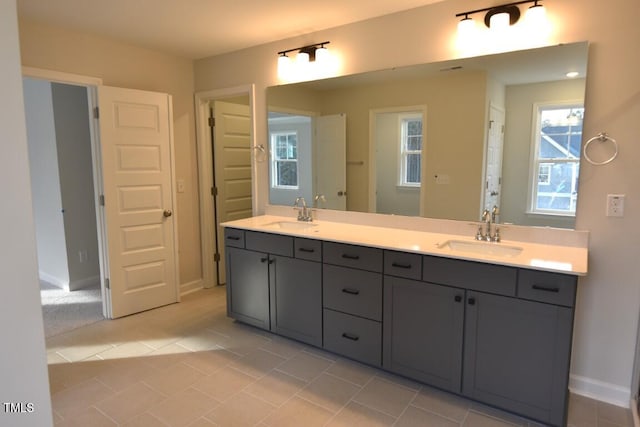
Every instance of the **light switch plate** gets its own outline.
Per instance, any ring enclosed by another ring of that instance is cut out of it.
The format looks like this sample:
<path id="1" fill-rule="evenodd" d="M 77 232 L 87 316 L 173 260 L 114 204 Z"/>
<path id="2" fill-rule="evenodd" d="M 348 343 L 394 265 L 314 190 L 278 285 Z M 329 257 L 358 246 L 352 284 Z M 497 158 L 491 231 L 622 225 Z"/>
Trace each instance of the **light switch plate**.
<path id="1" fill-rule="evenodd" d="M 185 183 L 184 179 L 177 179 L 177 192 L 180 193 L 184 193 L 185 189 Z"/>

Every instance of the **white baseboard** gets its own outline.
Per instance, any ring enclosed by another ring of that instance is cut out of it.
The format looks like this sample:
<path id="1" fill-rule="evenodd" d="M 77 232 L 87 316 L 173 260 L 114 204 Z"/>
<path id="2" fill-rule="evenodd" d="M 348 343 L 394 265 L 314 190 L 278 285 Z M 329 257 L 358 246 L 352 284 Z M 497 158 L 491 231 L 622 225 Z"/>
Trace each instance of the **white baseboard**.
<path id="1" fill-rule="evenodd" d="M 629 408 L 631 400 L 631 390 L 627 388 L 593 379 L 575 375 L 570 375 L 569 388 L 573 393 L 625 408 Z"/>
<path id="2" fill-rule="evenodd" d="M 78 280 L 70 281 L 68 287 L 71 292 L 72 291 L 85 288 L 92 286 L 99 285 L 100 283 L 100 275 L 95 275 L 97 276 L 93 276 Z"/>
<path id="3" fill-rule="evenodd" d="M 203 282 L 201 278 L 197 280 L 181 284 L 180 287 L 180 295 L 183 296 L 199 290 L 203 288 Z"/>
<path id="4" fill-rule="evenodd" d="M 39 276 L 40 280 L 42 280 L 53 285 L 60 287 L 60 288 L 68 291 L 69 289 L 69 281 L 60 279 L 60 278 L 51 275 L 45 272 L 41 271 L 39 271 Z"/>

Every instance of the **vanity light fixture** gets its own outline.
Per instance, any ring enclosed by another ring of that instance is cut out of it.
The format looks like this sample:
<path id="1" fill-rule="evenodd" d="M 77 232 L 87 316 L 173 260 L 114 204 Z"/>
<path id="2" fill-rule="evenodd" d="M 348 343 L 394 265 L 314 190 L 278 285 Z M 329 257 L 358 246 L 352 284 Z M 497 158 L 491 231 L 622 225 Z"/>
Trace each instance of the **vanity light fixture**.
<path id="1" fill-rule="evenodd" d="M 285 50 L 278 52 L 278 75 L 281 80 L 298 80 L 305 79 L 309 73 L 314 75 L 321 72 L 322 68 L 327 66 L 330 61 L 329 52 L 325 45 L 329 44 L 329 41 L 319 43 Z M 288 55 L 296 51 L 295 61 Z"/>
<path id="2" fill-rule="evenodd" d="M 473 22 L 469 15 L 485 12 L 484 21 L 485 25 L 492 30 L 497 30 L 504 29 L 518 22 L 521 15 L 520 10 L 518 6 L 522 4 L 534 3 L 527 11 L 525 17 L 527 21 L 545 20 L 545 9 L 543 5 L 539 4 L 542 0 L 525 0 L 501 5 L 459 13 L 454 16 L 463 18 L 458 25 L 458 31 L 465 31 L 472 26 Z"/>

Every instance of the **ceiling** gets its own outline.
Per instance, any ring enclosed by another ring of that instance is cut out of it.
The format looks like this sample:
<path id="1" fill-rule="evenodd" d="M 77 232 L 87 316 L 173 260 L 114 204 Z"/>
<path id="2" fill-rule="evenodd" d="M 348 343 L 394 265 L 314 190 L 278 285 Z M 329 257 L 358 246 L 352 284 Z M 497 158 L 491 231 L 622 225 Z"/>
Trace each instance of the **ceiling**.
<path id="1" fill-rule="evenodd" d="M 224 0 L 17 0 L 19 18 L 103 36 L 140 46 L 162 51 L 190 59 L 198 59 L 305 34 L 442 1 L 437 0 Z"/>

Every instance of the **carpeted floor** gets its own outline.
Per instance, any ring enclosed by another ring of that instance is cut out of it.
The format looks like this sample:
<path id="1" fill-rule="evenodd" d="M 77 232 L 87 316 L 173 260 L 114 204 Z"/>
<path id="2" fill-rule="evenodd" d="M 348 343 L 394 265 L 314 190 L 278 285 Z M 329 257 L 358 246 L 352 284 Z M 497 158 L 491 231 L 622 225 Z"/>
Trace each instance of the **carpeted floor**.
<path id="1" fill-rule="evenodd" d="M 82 326 L 90 324 L 104 319 L 102 312 L 102 305 L 101 294 L 99 285 L 92 287 L 71 292 L 60 288 L 47 282 L 41 281 L 41 295 L 45 335 L 47 338 L 64 333 Z"/>

